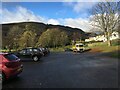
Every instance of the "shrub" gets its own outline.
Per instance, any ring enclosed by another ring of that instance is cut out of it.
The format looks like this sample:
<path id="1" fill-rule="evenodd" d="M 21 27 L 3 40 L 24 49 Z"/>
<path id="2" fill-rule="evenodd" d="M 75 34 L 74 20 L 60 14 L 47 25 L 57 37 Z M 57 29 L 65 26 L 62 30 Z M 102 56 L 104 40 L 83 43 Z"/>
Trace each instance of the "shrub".
<path id="1" fill-rule="evenodd" d="M 120 39 L 115 39 L 117 40 L 112 40 L 112 44 L 113 46 L 120 45 Z"/>

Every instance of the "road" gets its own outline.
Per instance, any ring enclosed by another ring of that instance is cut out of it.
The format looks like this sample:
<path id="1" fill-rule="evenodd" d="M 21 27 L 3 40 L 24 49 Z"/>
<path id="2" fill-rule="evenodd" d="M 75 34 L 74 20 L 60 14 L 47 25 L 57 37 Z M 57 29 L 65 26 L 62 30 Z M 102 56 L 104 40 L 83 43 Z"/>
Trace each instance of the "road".
<path id="1" fill-rule="evenodd" d="M 117 88 L 118 86 L 118 60 L 116 59 L 111 58 L 103 56 L 100 54 L 93 53 L 87 52 L 77 54 L 70 52 L 63 52 L 59 53 L 52 53 L 49 55 L 40 59 L 42 60 L 37 62 L 29 61 L 23 61 L 24 69 L 24 71 L 17 77 L 8 81 L 4 84 L 3 83 L 3 88 Z"/>

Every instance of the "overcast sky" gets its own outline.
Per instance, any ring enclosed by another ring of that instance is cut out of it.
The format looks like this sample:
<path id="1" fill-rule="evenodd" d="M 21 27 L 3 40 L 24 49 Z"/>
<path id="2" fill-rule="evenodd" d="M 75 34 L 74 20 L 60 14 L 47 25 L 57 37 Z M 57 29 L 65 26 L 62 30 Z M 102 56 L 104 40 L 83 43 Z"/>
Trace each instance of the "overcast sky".
<path id="1" fill-rule="evenodd" d="M 89 18 L 92 16 L 90 12 L 91 12 L 92 7 L 99 2 L 2 2 L 2 8 L 0 8 L 0 16 L 2 16 L 2 18 L 0 18 L 1 23 L 7 23 L 22 22 L 30 20 L 28 21 L 42 22 L 46 24 L 63 25 L 72 27 L 77 28 L 79 28 L 85 31 L 89 31 L 92 28 L 90 24 L 89 23 Z"/>

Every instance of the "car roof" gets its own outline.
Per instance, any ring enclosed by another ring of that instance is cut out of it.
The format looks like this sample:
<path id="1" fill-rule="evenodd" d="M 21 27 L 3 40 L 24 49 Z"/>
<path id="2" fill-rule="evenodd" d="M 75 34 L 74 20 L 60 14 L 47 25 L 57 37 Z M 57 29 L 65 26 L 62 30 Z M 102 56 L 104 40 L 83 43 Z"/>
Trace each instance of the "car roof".
<path id="1" fill-rule="evenodd" d="M 37 49 L 39 48 L 31 47 L 27 47 L 20 50 L 32 49 Z"/>
<path id="2" fill-rule="evenodd" d="M 38 48 L 31 47 L 27 48 L 29 47 L 25 48 L 26 49 L 36 49 Z"/>
<path id="3" fill-rule="evenodd" d="M 75 45 L 83 45 L 83 43 L 78 43 Z"/>

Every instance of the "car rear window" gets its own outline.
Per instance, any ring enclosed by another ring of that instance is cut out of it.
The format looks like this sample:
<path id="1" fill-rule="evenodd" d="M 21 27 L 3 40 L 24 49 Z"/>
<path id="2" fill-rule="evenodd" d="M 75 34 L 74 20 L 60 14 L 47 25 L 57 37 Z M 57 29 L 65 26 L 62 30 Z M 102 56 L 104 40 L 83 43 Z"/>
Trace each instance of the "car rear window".
<path id="1" fill-rule="evenodd" d="M 11 61 L 13 61 L 19 58 L 13 54 L 7 54 L 3 56 L 5 57 L 5 58 Z"/>

